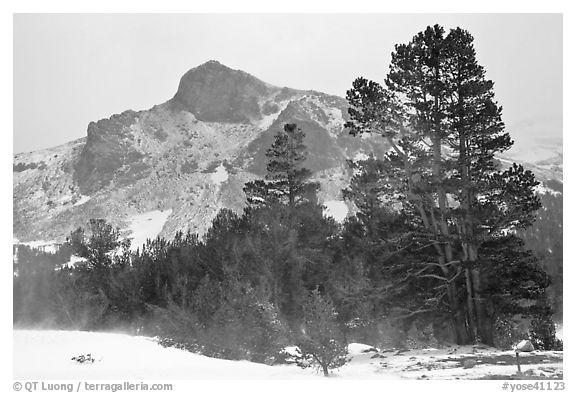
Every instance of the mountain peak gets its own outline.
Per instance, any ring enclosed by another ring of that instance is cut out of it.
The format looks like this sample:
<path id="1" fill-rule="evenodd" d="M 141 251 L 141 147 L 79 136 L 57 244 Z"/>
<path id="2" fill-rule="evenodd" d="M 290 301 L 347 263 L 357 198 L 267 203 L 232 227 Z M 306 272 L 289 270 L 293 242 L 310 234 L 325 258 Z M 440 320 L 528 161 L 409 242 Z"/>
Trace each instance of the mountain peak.
<path id="1" fill-rule="evenodd" d="M 231 72 L 229 73 L 238 72 L 244 72 L 239 70 L 235 70 L 223 64 L 217 60 L 209 60 L 189 70 L 185 75 L 194 71 L 211 72 Z"/>
<path id="2" fill-rule="evenodd" d="M 217 60 L 212 60 L 209 60 L 206 62 L 195 68 L 204 67 L 221 67 L 225 68 L 230 69 L 230 67 L 228 67 Z"/>
<path id="3" fill-rule="evenodd" d="M 260 102 L 272 92 L 278 89 L 241 70 L 235 70 L 228 67 L 215 60 L 211 60 L 191 69 L 182 76 L 177 92 L 172 100 L 180 106 L 179 107 L 192 113 L 201 121 L 236 123 L 247 123 L 255 119 L 261 119 Z"/>

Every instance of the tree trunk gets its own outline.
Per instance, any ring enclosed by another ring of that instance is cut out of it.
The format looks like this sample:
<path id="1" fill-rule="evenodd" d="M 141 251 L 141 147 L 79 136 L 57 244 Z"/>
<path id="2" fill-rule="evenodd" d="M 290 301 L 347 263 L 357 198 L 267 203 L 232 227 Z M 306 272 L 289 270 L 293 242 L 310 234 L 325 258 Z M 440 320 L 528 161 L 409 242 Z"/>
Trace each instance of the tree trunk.
<path id="1" fill-rule="evenodd" d="M 473 340 L 468 328 L 464 314 L 457 298 L 457 291 L 454 282 L 453 282 L 448 285 L 448 299 L 450 307 L 451 326 L 456 344 L 461 345 L 470 344 Z"/>
<path id="2" fill-rule="evenodd" d="M 329 377 L 329 375 L 328 366 L 324 364 L 322 364 L 322 366 L 323 372 L 325 377 Z"/>
<path id="3" fill-rule="evenodd" d="M 467 315 L 468 321 L 470 328 L 470 332 L 471 336 L 475 339 L 478 333 L 477 330 L 477 321 L 474 300 L 474 290 L 471 271 L 468 267 L 465 268 L 466 282 L 466 287 L 467 309 Z"/>
<path id="4" fill-rule="evenodd" d="M 448 240 L 451 236 L 450 229 L 448 222 L 449 215 L 447 203 L 447 194 L 443 184 L 442 161 L 442 154 L 441 152 L 442 140 L 440 136 L 441 129 L 439 124 L 436 124 L 436 133 L 432 136 L 433 148 L 433 174 L 437 184 L 436 188 L 438 204 L 438 209 L 440 213 L 438 229 L 441 235 Z M 465 309 L 458 299 L 457 290 L 455 281 L 451 281 L 448 285 L 448 299 L 450 307 L 452 325 L 456 343 L 460 345 L 473 343 L 474 337 L 467 323 Z M 447 263 L 454 261 L 454 251 L 451 243 L 447 240 L 442 247 L 444 262 Z M 449 279 L 453 278 L 445 267 L 442 273 Z"/>
<path id="5" fill-rule="evenodd" d="M 472 278 L 474 290 L 474 306 L 476 311 L 477 329 L 480 342 L 486 345 L 494 346 L 493 323 L 493 317 L 491 301 L 482 293 L 483 287 L 481 272 L 479 268 L 474 268 L 472 271 Z"/>
<path id="6" fill-rule="evenodd" d="M 467 328 L 465 319 L 462 314 L 461 310 L 457 309 L 453 309 L 451 313 L 451 327 L 453 332 L 454 338 L 454 342 L 458 345 L 464 345 L 471 344 L 472 340 L 470 336 Z"/>

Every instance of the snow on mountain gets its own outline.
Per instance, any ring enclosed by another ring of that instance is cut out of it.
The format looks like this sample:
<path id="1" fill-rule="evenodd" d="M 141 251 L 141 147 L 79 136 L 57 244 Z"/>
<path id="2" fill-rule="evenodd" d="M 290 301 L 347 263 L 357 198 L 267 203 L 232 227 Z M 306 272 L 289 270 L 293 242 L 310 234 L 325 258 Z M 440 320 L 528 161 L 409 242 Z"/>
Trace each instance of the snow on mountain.
<path id="1" fill-rule="evenodd" d="M 542 184 L 538 184 L 540 185 L 536 186 L 535 191 L 540 194 L 546 194 L 548 193 L 554 196 L 558 196 L 562 195 L 562 193 L 558 191 L 556 191 Z"/>
<path id="2" fill-rule="evenodd" d="M 348 119 L 346 99 L 317 92 L 272 86 L 243 71 L 232 69 L 213 60 L 189 70 L 181 79 L 174 97 L 166 102 L 139 112 L 129 110 L 88 124 L 86 137 L 61 146 L 34 152 L 17 154 L 13 160 L 13 235 L 24 242 L 47 241 L 63 242 L 69 233 L 80 226 L 85 226 L 90 218 L 103 218 L 124 230 L 134 230 L 132 217 L 136 217 L 144 212 L 171 211 L 159 230 L 155 220 L 140 225 L 155 223 L 148 233 L 139 228 L 136 235 L 160 235 L 170 239 L 179 230 L 204 233 L 220 208 L 227 208 L 240 213 L 245 206 L 244 183 L 265 176 L 267 159 L 266 152 L 274 140 L 274 136 L 287 123 L 295 123 L 306 132 L 305 143 L 309 154 L 305 164 L 313 173 L 313 179 L 321 184 L 319 200 L 327 206 L 327 213 L 340 220 L 347 214 L 354 214 L 342 201 L 341 190 L 347 186 L 351 176 L 345 160 L 365 158 L 372 154 L 379 158 L 390 149 L 384 137 L 351 137 L 343 126 Z M 525 165 L 541 179 L 562 180 L 562 156 L 555 156 L 542 162 Z M 510 156 L 503 156 L 502 160 L 512 160 Z M 530 125 L 529 130 L 541 129 Z"/>
<path id="3" fill-rule="evenodd" d="M 132 216 L 127 220 L 129 221 L 128 230 L 130 234 L 127 237 L 131 239 L 131 249 L 135 250 L 145 244 L 147 239 L 155 239 L 160 234 L 165 223 L 172 212 L 172 208 L 165 211 L 155 210 Z"/>
<path id="4" fill-rule="evenodd" d="M 556 181 L 563 183 L 563 157 L 561 154 L 547 159 L 543 161 L 524 161 L 515 158 L 507 152 L 505 155 L 500 154 L 495 156 L 502 164 L 504 168 L 509 168 L 515 163 L 521 165 L 525 168 L 533 172 L 537 180 L 541 182 Z"/>
<path id="5" fill-rule="evenodd" d="M 72 205 L 75 207 L 80 206 L 84 204 L 90 200 L 91 198 L 90 196 L 82 195 L 80 195 L 80 198 Z"/>
<path id="6" fill-rule="evenodd" d="M 325 215 L 334 218 L 338 222 L 343 222 L 346 218 L 348 214 L 349 209 L 345 202 L 336 200 L 333 200 L 324 202 L 326 209 L 324 213 Z"/>
<path id="7" fill-rule="evenodd" d="M 562 115 L 551 113 L 544 113 L 542 114 L 535 114 L 523 120 L 513 123 L 507 125 L 507 130 L 511 135 L 515 142 L 513 146 L 507 154 L 512 159 L 535 164 L 542 161 L 555 158 L 563 155 L 563 130 Z"/>
<path id="8" fill-rule="evenodd" d="M 268 129 L 276 120 L 279 116 L 286 108 L 290 102 L 290 100 L 284 100 L 279 102 L 275 102 L 275 106 L 271 107 L 269 110 L 264 113 L 262 119 L 257 122 L 258 126 L 263 129 Z M 264 102 L 263 105 L 267 105 Z"/>
<path id="9" fill-rule="evenodd" d="M 20 242 L 16 240 L 13 244 L 27 246 L 31 248 L 34 248 L 42 250 L 44 252 L 51 253 L 55 253 L 56 251 L 59 243 L 53 240 L 51 242 L 50 240 L 44 241 L 44 240 L 25 242 Z"/>
<path id="10" fill-rule="evenodd" d="M 222 162 L 210 176 L 210 178 L 214 184 L 218 185 L 228 180 L 229 175 L 223 163 Z"/>
<path id="11" fill-rule="evenodd" d="M 358 161 L 363 161 L 368 160 L 369 156 L 362 152 L 357 152 L 353 159 L 355 162 Z"/>
<path id="12" fill-rule="evenodd" d="M 307 95 L 300 100 L 311 114 L 311 118 L 318 123 L 324 126 L 329 133 L 330 137 L 335 138 L 341 135 L 344 123 L 344 117 L 343 112 L 346 113 L 346 105 L 343 107 L 339 107 L 339 102 L 329 99 L 327 95 Z"/>
<path id="13" fill-rule="evenodd" d="M 159 235 L 170 238 L 179 230 L 204 233 L 219 209 L 226 207 L 240 213 L 245 205 L 244 184 L 264 175 L 266 171 L 266 151 L 274 140 L 274 136 L 287 122 L 296 122 L 305 132 L 309 156 L 306 164 L 322 184 L 321 201 L 341 201 L 340 190 L 347 185 L 349 175 L 339 168 L 360 150 L 367 153 L 385 151 L 382 140 L 368 141 L 350 137 L 342 127 L 346 117 L 346 100 L 318 92 L 276 87 L 259 80 L 243 71 L 231 69 L 213 60 L 187 72 L 181 79 L 175 96 L 166 102 L 143 111 L 127 111 L 90 123 L 87 129 L 87 137 L 62 146 L 35 152 L 19 154 L 14 157 L 14 207 L 13 234 L 23 241 L 53 240 L 62 243 L 71 231 L 86 224 L 90 218 L 103 218 L 123 230 L 137 233 L 135 244 L 140 242 L 140 236 Z M 134 216 L 153 211 L 171 211 L 160 230 L 156 227 L 145 233 L 140 229 L 135 232 Z"/>

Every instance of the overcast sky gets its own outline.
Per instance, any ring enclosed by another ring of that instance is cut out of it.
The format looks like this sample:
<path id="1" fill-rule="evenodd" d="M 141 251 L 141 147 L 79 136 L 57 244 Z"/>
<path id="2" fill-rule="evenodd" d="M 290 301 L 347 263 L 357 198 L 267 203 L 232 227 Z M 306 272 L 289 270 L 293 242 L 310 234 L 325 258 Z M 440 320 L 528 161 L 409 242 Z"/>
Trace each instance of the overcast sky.
<path id="1" fill-rule="evenodd" d="M 355 78 L 362 76 L 382 82 L 387 72 L 394 44 L 405 43 L 428 25 L 439 23 L 447 29 L 458 26 L 467 29 L 474 37 L 479 63 L 485 67 L 488 77 L 494 81 L 496 98 L 503 107 L 504 121 L 511 125 L 540 115 L 562 123 L 562 16 L 558 14 L 423 14 L 411 15 L 395 14 L 224 15 L 83 14 L 43 15 L 17 14 L 14 19 L 14 153 L 54 146 L 85 136 L 88 123 L 128 109 L 141 110 L 166 101 L 174 95 L 180 78 L 187 70 L 213 58 L 232 68 L 241 69 L 273 85 L 316 90 L 343 96 Z"/>

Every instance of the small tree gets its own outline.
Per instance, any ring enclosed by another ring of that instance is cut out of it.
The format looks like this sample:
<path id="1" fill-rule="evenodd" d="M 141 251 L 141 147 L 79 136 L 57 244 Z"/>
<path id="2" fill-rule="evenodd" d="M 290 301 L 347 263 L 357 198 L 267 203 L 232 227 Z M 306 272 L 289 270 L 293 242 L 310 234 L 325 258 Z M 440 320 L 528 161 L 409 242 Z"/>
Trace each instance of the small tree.
<path id="1" fill-rule="evenodd" d="M 129 315 L 133 315 L 141 304 L 136 295 L 138 291 L 137 287 L 126 285 L 133 283 L 125 269 L 129 268 L 130 254 L 130 239 L 122 240 L 119 228 L 115 228 L 103 219 L 89 219 L 89 236 L 86 236 L 83 228 L 79 228 L 71 233 L 66 240 L 73 254 L 86 259 L 86 267 L 75 268 L 75 274 L 82 284 L 82 295 L 87 295 L 87 301 L 90 305 L 89 322 L 91 326 L 110 324 L 115 324 L 118 318 L 124 319 Z"/>
<path id="2" fill-rule="evenodd" d="M 548 305 L 538 307 L 539 313 L 532 319 L 529 331 L 529 337 L 535 348 L 539 350 L 563 350 L 563 342 L 556 337 L 556 330 L 554 322 L 552 319 L 552 310 Z"/>
<path id="3" fill-rule="evenodd" d="M 337 314 L 331 301 L 322 297 L 318 290 L 314 290 L 309 295 L 307 300 L 304 305 L 304 331 L 299 343 L 299 347 L 304 358 L 309 357 L 323 370 L 324 376 L 329 377 L 329 369 L 337 368 L 345 364 L 347 352 L 347 345 L 336 321 Z"/>

